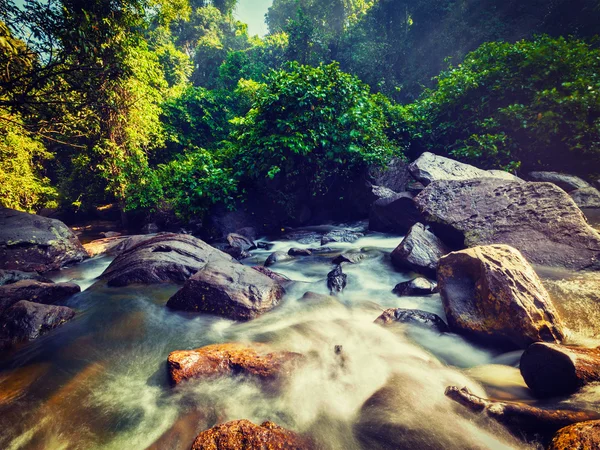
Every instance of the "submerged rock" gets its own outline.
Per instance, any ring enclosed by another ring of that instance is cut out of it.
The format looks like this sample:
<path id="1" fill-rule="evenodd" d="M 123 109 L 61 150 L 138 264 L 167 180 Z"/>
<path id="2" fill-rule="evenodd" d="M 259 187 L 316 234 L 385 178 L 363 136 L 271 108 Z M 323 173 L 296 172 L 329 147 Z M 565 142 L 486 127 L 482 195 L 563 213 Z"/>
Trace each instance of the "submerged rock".
<path id="1" fill-rule="evenodd" d="M 444 255 L 450 252 L 449 248 L 423 224 L 418 223 L 413 226 L 405 237 L 395 250 L 391 254 L 392 263 L 398 268 L 411 270 L 433 276 L 435 275 L 439 259 Z"/>
<path id="2" fill-rule="evenodd" d="M 273 271 L 263 266 L 252 266 L 252 270 L 253 269 L 267 276 L 273 280 L 277 282 L 283 286 L 285 286 L 290 283 L 292 283 L 292 280 L 286 276 L 279 273 Z"/>
<path id="3" fill-rule="evenodd" d="M 278 305 L 284 293 L 283 287 L 277 282 L 258 271 L 238 263 L 217 258 L 204 265 L 200 270 L 185 282 L 184 287 L 169 299 L 167 306 L 173 309 L 196 312 L 204 312 L 219 315 L 235 320 L 250 320 L 272 309 Z"/>
<path id="4" fill-rule="evenodd" d="M 310 256 L 313 254 L 312 253 L 311 249 L 295 248 L 290 248 L 288 251 L 288 255 L 293 256 Z"/>
<path id="5" fill-rule="evenodd" d="M 564 450 L 568 449 L 587 450 L 593 450 L 600 449 L 600 420 L 593 420 L 577 423 L 560 429 L 556 434 L 548 447 L 548 450 Z"/>
<path id="6" fill-rule="evenodd" d="M 109 286 L 123 286 L 135 284 L 182 283 L 208 263 L 215 260 L 234 261 L 230 256 L 212 247 L 200 239 L 187 235 L 165 233 L 139 242 L 118 256 L 109 266 L 99 278 L 105 280 Z"/>
<path id="7" fill-rule="evenodd" d="M 323 235 L 317 232 L 308 230 L 292 230 L 286 232 L 282 237 L 283 239 L 297 242 L 305 245 L 314 243 L 320 241 Z"/>
<path id="8" fill-rule="evenodd" d="M 336 265 L 341 265 L 342 263 L 355 264 L 359 263 L 361 261 L 366 258 L 365 254 L 361 252 L 347 252 L 338 256 L 332 260 L 332 263 Z"/>
<path id="9" fill-rule="evenodd" d="M 523 348 L 534 342 L 542 341 L 559 342 L 564 339 L 564 332 L 562 323 L 547 292 L 533 269 L 518 251 L 506 245 L 494 245 L 477 247 L 448 254 L 440 259 L 438 270 L 438 285 L 444 308 L 451 330 L 483 338 L 511 343 Z"/>
<path id="10" fill-rule="evenodd" d="M 213 344 L 194 350 L 177 351 L 171 352 L 168 358 L 168 368 L 170 377 L 173 383 L 177 384 L 185 380 L 197 378 L 210 378 L 235 375 L 246 375 L 269 381 L 290 373 L 297 363 L 304 357 L 300 353 L 281 351 L 272 352 L 265 344 L 255 344 L 247 345 L 238 343 Z"/>
<path id="11" fill-rule="evenodd" d="M 417 278 L 399 283 L 394 287 L 393 292 L 400 296 L 417 296 L 430 295 L 436 292 L 437 284 L 423 277 L 417 277 Z"/>
<path id="12" fill-rule="evenodd" d="M 592 186 L 588 188 L 582 188 L 569 192 L 569 194 L 579 208 L 585 209 L 586 208 L 591 209 L 595 209 L 600 208 L 600 191 Z"/>
<path id="13" fill-rule="evenodd" d="M 247 420 L 237 420 L 218 425 L 199 434 L 192 446 L 192 450 L 252 450 L 261 449 L 268 450 L 272 449 L 291 450 L 308 450 L 312 448 L 309 443 L 298 435 L 277 425 L 272 422 L 267 421 L 258 426 Z"/>
<path id="14" fill-rule="evenodd" d="M 600 348 L 588 348 L 558 345 L 546 343 L 534 343 L 527 348 L 520 359 L 520 371 L 529 388 L 539 397 L 547 397 L 572 394 L 587 384 L 600 381 Z"/>
<path id="15" fill-rule="evenodd" d="M 61 325 L 74 317 L 76 313 L 71 308 L 60 306 L 40 304 L 24 300 L 20 300 L 4 311 L 0 319 L 0 345 L 12 344 L 23 341 L 33 340 L 37 338 L 41 335 Z"/>
<path id="16" fill-rule="evenodd" d="M 327 274 L 327 285 L 330 291 L 330 294 L 341 293 L 347 284 L 347 275 L 343 273 L 341 264 Z"/>
<path id="17" fill-rule="evenodd" d="M 269 267 L 277 263 L 282 262 L 289 261 L 294 259 L 294 257 L 285 252 L 281 251 L 277 251 L 270 254 L 264 264 L 265 267 Z"/>
<path id="18" fill-rule="evenodd" d="M 82 261 L 88 256 L 75 234 L 63 223 L 57 220 L 26 213 L 5 208 L 0 208 L 0 268 L 5 269 L 29 272 L 45 272 L 59 269 L 68 264 Z"/>
<path id="19" fill-rule="evenodd" d="M 415 224 L 421 220 L 421 215 L 415 205 L 412 195 L 406 192 L 402 192 L 391 196 L 379 199 L 372 204 L 369 216 L 369 230 L 374 231 L 404 233 Z"/>
<path id="20" fill-rule="evenodd" d="M 30 280 L 22 280 L 8 285 L 0 286 L 0 316 L 8 308 L 16 303 L 20 300 L 26 300 L 32 302 L 43 304 L 52 304 L 63 300 L 81 291 L 79 286 L 74 283 L 46 283 L 29 279 Z"/>
<path id="21" fill-rule="evenodd" d="M 405 323 L 431 329 L 443 333 L 449 331 L 447 324 L 436 314 L 424 311 L 414 309 L 394 308 L 386 310 L 373 322 L 380 325 L 388 325 L 394 323 Z"/>
<path id="22" fill-rule="evenodd" d="M 491 171 L 482 170 L 476 167 L 428 152 L 424 152 L 419 158 L 409 165 L 409 170 L 413 177 L 422 183 L 426 186 L 435 181 L 446 180 L 465 180 L 479 178 L 494 178 L 506 180 L 509 179 L 513 181 L 518 178 L 506 172 L 493 170 Z"/>
<path id="23" fill-rule="evenodd" d="M 352 243 L 356 241 L 365 235 L 363 233 L 357 232 L 350 230 L 334 230 L 325 234 L 321 239 L 321 245 L 325 245 L 333 242 Z"/>
<path id="24" fill-rule="evenodd" d="M 533 181 L 542 182 L 549 182 L 556 185 L 565 191 L 568 192 L 578 189 L 591 187 L 591 185 L 579 177 L 572 175 L 548 171 L 536 171 L 528 174 L 528 178 Z"/>
<path id="25" fill-rule="evenodd" d="M 52 283 L 52 280 L 45 277 L 36 272 L 26 272 L 15 270 L 4 270 L 0 269 L 0 286 L 2 286 L 24 280 L 32 280 L 41 282 L 46 283 Z"/>
<path id="26" fill-rule="evenodd" d="M 600 269 L 600 234 L 589 226 L 581 211 L 564 191 L 550 183 L 519 183 L 490 179 L 461 181 L 438 181 L 432 183 L 414 200 L 436 234 L 447 243 L 457 248 L 491 244 L 508 244 L 521 251 L 530 262 L 541 265 L 574 269 Z"/>

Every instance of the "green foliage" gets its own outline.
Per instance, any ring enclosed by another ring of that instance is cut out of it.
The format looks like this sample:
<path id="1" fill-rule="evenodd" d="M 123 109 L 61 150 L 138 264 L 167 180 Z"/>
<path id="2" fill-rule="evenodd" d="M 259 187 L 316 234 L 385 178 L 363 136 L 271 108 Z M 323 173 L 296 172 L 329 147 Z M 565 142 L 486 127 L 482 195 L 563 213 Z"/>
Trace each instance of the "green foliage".
<path id="1" fill-rule="evenodd" d="M 329 191 L 338 193 L 369 164 L 383 163 L 397 150 L 385 134 L 386 124 L 382 108 L 370 93 L 368 88 L 356 78 L 340 71 L 337 64 L 313 67 L 291 63 L 286 70 L 276 71 L 267 76 L 266 84 L 255 93 L 256 97 L 251 109 L 246 116 L 235 120 L 236 128 L 232 136 L 234 165 L 239 176 L 258 180 L 273 179 L 277 176 L 285 184 L 280 191 L 288 192 L 298 189 L 309 189 L 313 196 L 326 195 Z"/>
<path id="2" fill-rule="evenodd" d="M 584 174 L 600 168 L 600 51 L 579 40 L 542 36 L 530 41 L 520 41 L 514 44 L 498 42 L 487 43 L 468 55 L 459 67 L 451 67 L 438 77 L 436 88 L 425 91 L 419 100 L 402 108 L 403 128 L 406 140 L 410 143 L 410 153 L 416 155 L 425 150 L 441 153 L 476 162 L 488 168 L 521 165 L 525 169 L 552 167 Z"/>

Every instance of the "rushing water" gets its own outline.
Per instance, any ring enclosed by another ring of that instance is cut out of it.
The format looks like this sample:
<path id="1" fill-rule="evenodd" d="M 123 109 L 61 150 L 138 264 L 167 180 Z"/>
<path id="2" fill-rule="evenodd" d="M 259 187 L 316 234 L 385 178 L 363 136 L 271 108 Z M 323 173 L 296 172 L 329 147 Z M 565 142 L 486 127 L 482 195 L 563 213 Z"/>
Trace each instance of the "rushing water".
<path id="1" fill-rule="evenodd" d="M 77 319 L 4 357 L 0 362 L 0 449 L 29 449 L 189 449 L 195 434 L 220 422 L 244 418 L 259 423 L 267 419 L 312 437 L 320 449 L 411 448 L 411 436 L 418 436 L 423 448 L 470 449 L 534 448 L 514 438 L 497 425 L 471 416 L 443 395 L 446 385 L 466 386 L 479 395 L 533 403 L 517 369 L 520 352 L 502 354 L 498 349 L 482 347 L 453 334 L 442 335 L 428 330 L 406 326 L 381 327 L 372 323 L 384 307 L 418 308 L 444 316 L 439 295 L 424 297 L 398 297 L 391 292 L 394 285 L 414 275 L 393 270 L 388 256 L 402 237 L 372 233 L 351 244 L 328 244 L 332 251 L 277 264 L 273 269 L 296 281 L 279 307 L 252 322 L 240 323 L 209 315 L 176 313 L 163 306 L 178 286 L 149 286 L 110 288 L 93 282 L 111 261 L 107 258 L 96 258 L 53 275 L 56 281 L 74 280 L 84 290 L 65 303 L 78 311 Z M 174 388 L 168 384 L 165 359 L 172 350 L 196 348 L 218 342 L 268 342 L 272 348 L 302 352 L 308 360 L 281 389 L 268 389 L 248 379 L 237 378 L 189 382 Z M 348 276 L 347 290 L 335 301 L 313 304 L 297 301 L 307 291 L 327 294 L 326 275 L 332 268 L 331 259 L 344 251 L 362 251 L 367 257 L 358 264 L 343 266 Z M 580 318 L 596 308 L 594 298 L 576 293 L 578 308 L 564 307 L 572 300 L 563 293 L 558 305 L 571 328 L 571 339 L 597 344 L 598 325 Z M 600 391 L 592 387 L 568 399 L 553 401 L 580 407 L 600 408 Z M 271 251 L 319 245 L 279 240 L 268 250 L 256 250 L 246 264 L 262 263 Z M 559 285 L 576 274 L 550 272 L 544 274 L 555 289 L 568 289 Z M 360 412 L 365 401 L 384 386 L 375 408 Z M 343 364 L 334 351 L 334 345 L 343 345 Z"/>

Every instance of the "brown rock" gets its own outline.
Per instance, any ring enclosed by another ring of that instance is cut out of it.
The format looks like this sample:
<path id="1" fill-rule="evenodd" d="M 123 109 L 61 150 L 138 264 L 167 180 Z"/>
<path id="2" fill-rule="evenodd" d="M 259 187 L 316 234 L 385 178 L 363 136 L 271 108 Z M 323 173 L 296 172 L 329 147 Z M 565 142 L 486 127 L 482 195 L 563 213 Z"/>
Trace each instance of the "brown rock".
<path id="1" fill-rule="evenodd" d="M 101 239 L 95 240 L 83 245 L 83 246 L 90 257 L 106 254 L 110 256 L 118 256 L 133 247 L 143 242 L 154 238 L 156 236 L 144 235 L 135 235 L 131 236 L 124 236 L 108 237 Z"/>
<path id="2" fill-rule="evenodd" d="M 277 282 L 283 286 L 290 284 L 292 280 L 286 276 L 271 270 L 266 267 L 262 266 L 252 266 L 252 270 L 253 269 L 267 276 L 273 280 Z"/>
<path id="3" fill-rule="evenodd" d="M 183 288 L 169 299 L 167 306 L 174 309 L 188 311 L 212 313 L 236 320 L 250 320 L 272 309 L 278 305 L 285 291 L 280 284 L 262 273 L 240 263 L 217 259 L 205 265 L 184 284 Z"/>
<path id="4" fill-rule="evenodd" d="M 434 233 L 448 244 L 456 248 L 495 244 L 506 244 L 516 248 L 532 263 L 554 267 L 562 267 L 578 270 L 585 269 L 600 270 L 600 234 L 589 226 L 583 214 L 568 194 L 554 184 L 548 183 L 523 183 L 492 179 L 477 179 L 462 181 L 435 181 L 415 198 L 415 203 L 431 226 Z"/>
<path id="5" fill-rule="evenodd" d="M 558 345 L 546 343 L 534 343 L 528 347 L 521 357 L 520 370 L 523 377 L 528 386 L 537 396 L 545 397 L 571 394 L 588 383 L 600 381 L 600 348 L 588 348 Z"/>
<path id="6" fill-rule="evenodd" d="M 76 283 L 46 283 L 33 280 L 22 280 L 11 284 L 0 286 L 0 316 L 8 308 L 20 300 L 26 300 L 37 303 L 46 304 L 50 304 L 61 301 L 81 291 L 80 288 Z"/>
<path id="7" fill-rule="evenodd" d="M 247 420 L 237 420 L 221 424 L 199 434 L 192 446 L 192 450 L 255 450 L 259 449 L 264 450 L 300 450 L 312 448 L 309 443 L 298 435 L 275 424 L 273 422 L 267 421 L 258 426 Z"/>
<path id="8" fill-rule="evenodd" d="M 88 257 L 86 252 L 73 232 L 63 223 L 57 220 L 0 207 L 0 268 L 25 271 L 26 272 L 45 272 L 58 269 L 68 264 L 81 261 Z"/>
<path id="9" fill-rule="evenodd" d="M 233 375 L 248 375 L 268 381 L 276 379 L 279 375 L 284 375 L 293 367 L 293 363 L 297 362 L 302 358 L 301 354 L 290 352 L 270 352 L 266 345 L 256 344 L 246 345 L 238 343 L 213 344 L 194 350 L 177 351 L 171 352 L 168 358 L 168 366 L 170 377 L 173 383 L 177 384 L 185 380 L 196 378 L 209 378 Z"/>
<path id="10" fill-rule="evenodd" d="M 542 341 L 559 342 L 565 337 L 562 324 L 547 292 L 533 269 L 518 251 L 506 245 L 491 245 L 478 247 L 451 253 L 441 258 L 438 267 L 438 286 L 450 329 L 454 331 L 498 341 L 509 342 L 523 348 L 534 342 Z"/>
<path id="11" fill-rule="evenodd" d="M 594 420 L 574 424 L 560 429 L 553 439 L 547 450 L 565 450 L 569 449 L 584 450 L 595 450 L 600 449 L 600 420 Z"/>
<path id="12" fill-rule="evenodd" d="M 402 323 L 414 325 L 431 329 L 441 333 L 448 332 L 449 330 L 445 322 L 436 314 L 424 311 L 414 309 L 392 308 L 386 310 L 373 322 L 380 325 L 388 325 L 394 323 Z"/>

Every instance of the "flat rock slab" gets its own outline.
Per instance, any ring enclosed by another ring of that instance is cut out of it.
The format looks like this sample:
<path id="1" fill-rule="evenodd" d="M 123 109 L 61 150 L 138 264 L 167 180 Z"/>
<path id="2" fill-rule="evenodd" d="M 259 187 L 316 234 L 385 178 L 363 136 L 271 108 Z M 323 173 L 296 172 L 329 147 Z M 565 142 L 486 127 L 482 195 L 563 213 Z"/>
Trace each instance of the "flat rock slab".
<path id="1" fill-rule="evenodd" d="M 226 343 L 211 345 L 194 350 L 175 351 L 170 353 L 168 360 L 169 375 L 173 383 L 177 384 L 190 379 L 209 379 L 222 376 L 243 375 L 250 376 L 269 381 L 290 373 L 296 363 L 304 357 L 300 353 L 281 351 L 272 352 L 265 344 L 254 344 Z"/>
<path id="2" fill-rule="evenodd" d="M 45 272 L 59 269 L 67 264 L 80 262 L 89 256 L 74 233 L 63 223 L 57 220 L 0 207 L 0 268 L 30 272 Z"/>
<path id="3" fill-rule="evenodd" d="M 415 202 L 432 228 L 435 234 L 447 243 L 456 247 L 492 244 L 507 244 L 521 251 L 529 262 L 541 265 L 579 270 L 583 269 L 600 270 L 600 234 L 589 226 L 583 214 L 567 193 L 552 183 L 521 183 L 490 179 L 476 179 L 464 181 L 435 181 L 416 197 Z"/>
<path id="4" fill-rule="evenodd" d="M 308 450 L 312 448 L 309 442 L 294 433 L 268 421 L 258 426 L 247 420 L 235 420 L 214 427 L 199 434 L 192 446 L 192 450 L 255 450 L 260 449 L 269 450 L 273 449 L 288 450 Z"/>
<path id="5" fill-rule="evenodd" d="M 184 286 L 167 302 L 167 306 L 178 310 L 209 313 L 223 316 L 235 320 L 250 320 L 272 309 L 278 305 L 284 293 L 284 289 L 279 283 L 263 273 L 238 263 L 217 258 L 204 266 L 195 274 L 185 282 Z"/>
<path id="6" fill-rule="evenodd" d="M 122 253 L 114 260 L 100 277 L 101 280 L 105 280 L 109 286 L 124 286 L 133 284 L 183 283 L 209 262 L 216 260 L 233 261 L 232 257 L 218 250 L 199 239 L 192 236 L 180 234 L 161 234 L 148 239 L 143 239 Z"/>

